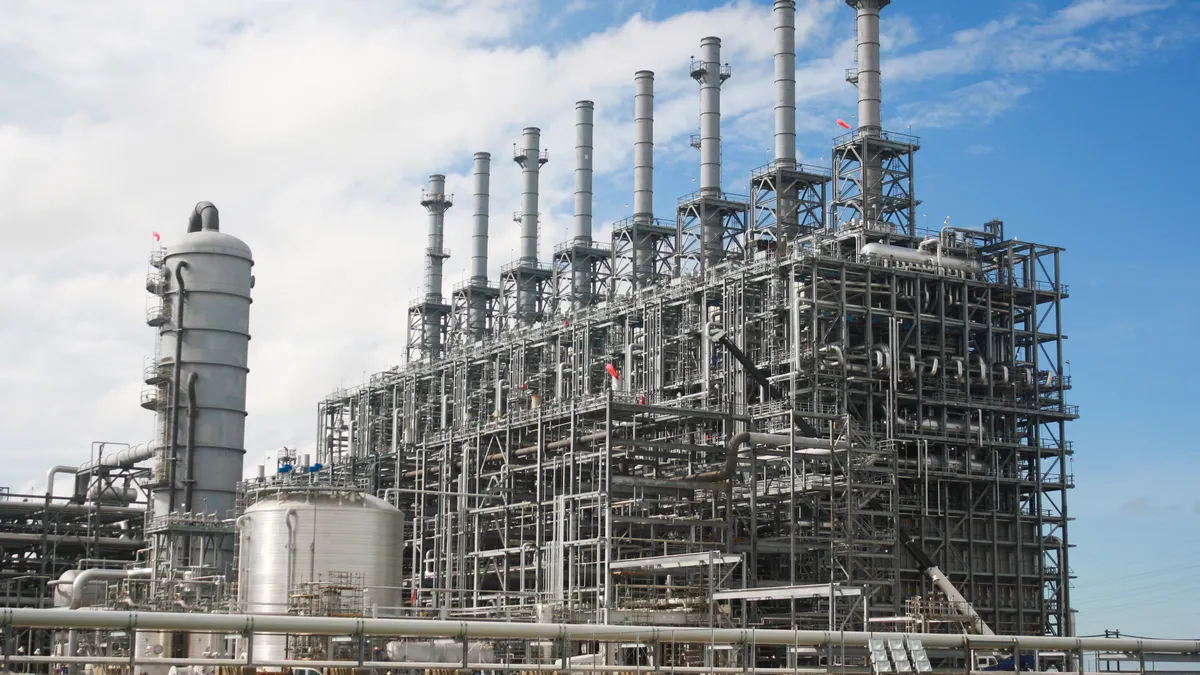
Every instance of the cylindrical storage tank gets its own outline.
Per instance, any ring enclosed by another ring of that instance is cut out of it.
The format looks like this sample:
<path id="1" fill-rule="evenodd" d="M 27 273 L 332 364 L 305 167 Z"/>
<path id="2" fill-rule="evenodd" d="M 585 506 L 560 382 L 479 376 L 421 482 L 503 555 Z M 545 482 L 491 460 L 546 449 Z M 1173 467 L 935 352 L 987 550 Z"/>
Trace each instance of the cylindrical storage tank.
<path id="1" fill-rule="evenodd" d="M 289 592 L 310 581 L 328 581 L 333 572 L 357 575 L 364 587 L 365 594 L 380 616 L 391 614 L 401 605 L 402 562 L 404 517 L 402 512 L 382 500 L 358 490 L 306 486 L 299 490 L 276 486 L 251 493 L 252 503 L 238 520 L 239 552 L 239 599 L 242 610 L 248 613 L 281 614 L 289 610 Z M 285 659 L 286 644 L 282 636 L 262 635 L 255 638 L 254 653 L 259 659 Z M 372 607 L 363 607 L 364 612 L 370 616 Z"/>
<path id="2" fill-rule="evenodd" d="M 154 493 L 154 514 L 159 515 L 174 512 L 205 512 L 225 518 L 234 515 L 236 488 L 243 471 L 249 331 L 253 259 L 249 247 L 241 240 L 218 230 L 216 208 L 204 201 L 195 208 L 187 233 L 167 249 L 164 259 L 166 282 L 164 304 L 170 307 L 171 320 L 161 327 L 161 354 L 175 387 L 160 414 L 166 416 L 159 428 L 176 430 L 173 444 L 169 436 L 162 445 L 168 461 L 174 452 L 174 478 Z M 206 562 L 223 570 L 233 558 L 231 545 Z"/>

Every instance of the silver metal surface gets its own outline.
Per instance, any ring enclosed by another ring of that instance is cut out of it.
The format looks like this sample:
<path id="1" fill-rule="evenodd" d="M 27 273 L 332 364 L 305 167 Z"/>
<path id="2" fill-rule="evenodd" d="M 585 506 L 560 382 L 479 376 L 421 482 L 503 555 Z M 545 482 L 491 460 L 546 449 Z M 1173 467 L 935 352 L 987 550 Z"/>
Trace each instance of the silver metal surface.
<path id="1" fill-rule="evenodd" d="M 521 148 L 515 158 L 522 170 L 522 198 L 520 248 L 520 262 L 525 263 L 536 263 L 538 256 L 538 240 L 539 178 L 540 168 L 543 163 L 540 148 L 540 129 L 533 127 L 524 128 Z"/>
<path id="2" fill-rule="evenodd" d="M 857 17 L 857 88 L 859 97 L 858 108 L 858 129 L 861 134 L 878 135 L 881 131 L 881 79 L 880 56 L 880 11 L 891 0 L 848 0 L 847 4 L 856 9 Z"/>
<path id="3" fill-rule="evenodd" d="M 576 103 L 576 147 L 575 190 L 575 239 L 583 243 L 591 243 L 592 237 L 593 163 L 593 150 L 594 105 L 592 101 L 583 100 Z"/>
<path id="4" fill-rule="evenodd" d="M 190 231 L 167 249 L 163 263 L 170 281 L 164 296 L 167 305 L 178 307 L 177 269 L 185 281 L 182 329 L 173 320 L 160 328 L 162 360 L 169 365 L 175 353 L 178 336 L 182 330 L 179 389 L 195 373 L 195 423 L 189 434 L 194 438 L 192 503 L 185 500 L 187 471 L 185 453 L 189 432 L 186 412 L 180 409 L 175 437 L 178 450 L 174 483 L 154 490 L 154 511 L 157 516 L 167 514 L 173 502 L 176 511 L 191 511 L 230 516 L 234 510 L 236 485 L 242 476 L 246 409 L 246 390 L 253 258 L 249 247 L 239 239 L 213 228 Z M 185 395 L 180 402 L 181 409 L 188 403 Z M 160 420 L 159 429 L 170 428 Z"/>
<path id="5" fill-rule="evenodd" d="M 402 513 L 382 500 L 358 491 L 313 488 L 260 493 L 259 500 L 250 506 L 239 520 L 239 605 L 249 614 L 280 614 L 289 611 L 289 590 L 307 582 L 322 581 L 332 572 L 360 574 L 370 602 L 380 616 L 394 613 L 400 605 L 402 594 L 399 589 L 404 525 Z M 254 649 L 266 658 L 284 658 L 284 642 L 272 635 L 258 641 Z"/>
<path id="6" fill-rule="evenodd" d="M 775 160 L 793 166 L 796 158 L 796 106 L 795 55 L 795 0 L 775 0 L 774 9 L 775 25 L 774 29 L 775 45 L 774 67 L 775 85 Z"/>
<path id="7" fill-rule="evenodd" d="M 486 283 L 488 275 L 488 238 L 489 216 L 490 162 L 491 154 L 486 152 L 478 152 L 474 154 L 473 178 L 473 217 L 471 271 L 471 282 Z"/>
<path id="8" fill-rule="evenodd" d="M 700 84 L 700 150 L 701 156 L 700 191 L 702 195 L 719 194 L 721 189 L 721 149 L 720 118 L 721 112 L 720 89 L 724 79 L 720 62 L 721 38 L 711 36 L 701 39 L 701 68 L 693 70 L 693 76 Z"/>
<path id="9" fill-rule="evenodd" d="M 634 121 L 634 129 L 635 133 L 633 178 L 634 182 L 633 209 L 634 218 L 644 222 L 650 222 L 653 218 L 653 138 L 654 72 L 646 70 L 635 72 Z"/>

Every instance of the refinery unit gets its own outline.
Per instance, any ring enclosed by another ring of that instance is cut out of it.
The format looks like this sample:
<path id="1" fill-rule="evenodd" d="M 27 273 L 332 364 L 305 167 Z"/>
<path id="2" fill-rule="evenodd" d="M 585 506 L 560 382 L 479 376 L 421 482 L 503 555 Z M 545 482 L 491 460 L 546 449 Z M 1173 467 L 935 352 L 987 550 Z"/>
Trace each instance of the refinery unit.
<path id="1" fill-rule="evenodd" d="M 424 293 L 409 305 L 407 362 L 318 401 L 315 450 L 281 452 L 275 465 L 243 473 L 253 256 L 247 244 L 222 230 L 215 205 L 197 203 L 183 237 L 150 255 L 148 322 L 159 334 L 141 403 L 156 414 L 156 437 L 141 445 L 98 443 L 84 464 L 51 468 L 45 495 L 0 499 L 3 607 L 72 609 L 92 624 L 19 624 L 7 613 L 5 657 L 78 669 L 81 663 L 156 675 L 173 665 L 385 664 L 393 672 L 446 662 L 493 664 L 497 672 L 539 663 L 593 671 L 799 672 L 805 669 L 926 670 L 953 662 L 928 635 L 1072 637 L 1067 496 L 1072 486 L 1066 425 L 1078 412 L 1066 401 L 1060 248 L 1010 238 L 999 220 L 966 227 L 918 228 L 913 166 L 920 139 L 884 130 L 881 117 L 879 13 L 891 0 L 846 0 L 857 15 L 857 64 L 846 76 L 858 92 L 857 127 L 834 140 L 831 169 L 800 163 L 796 151 L 795 2 L 775 0 L 775 160 L 751 173 L 747 195 L 725 192 L 721 162 L 721 86 L 732 74 L 717 37 L 704 37 L 689 72 L 699 85 L 699 190 L 680 198 L 673 213 L 653 213 L 654 73 L 633 74 L 634 189 L 632 213 L 602 239 L 594 232 L 592 210 L 593 103 L 576 103 L 574 234 L 544 262 L 539 237 L 539 176 L 550 159 L 534 126 L 525 129 L 512 157 L 522 179 L 519 258 L 488 276 L 490 153 L 474 154 L 469 279 L 445 292 L 445 215 L 454 202 L 443 175 L 431 175 L 421 203 L 429 211 Z M 413 622 L 493 622 L 494 629 L 420 633 Z M 839 632 L 841 644 L 770 638 L 775 631 Z M 75 476 L 70 498 L 54 496 L 54 477 Z M 656 630 L 654 642 L 616 631 L 622 625 Z M 337 620 L 410 620 L 348 629 Z M 167 623 L 114 617 L 172 613 Z M 563 626 L 560 638 L 518 624 Z M 894 640 L 844 637 L 869 632 L 893 634 Z M 748 646 L 743 628 L 764 631 Z"/>

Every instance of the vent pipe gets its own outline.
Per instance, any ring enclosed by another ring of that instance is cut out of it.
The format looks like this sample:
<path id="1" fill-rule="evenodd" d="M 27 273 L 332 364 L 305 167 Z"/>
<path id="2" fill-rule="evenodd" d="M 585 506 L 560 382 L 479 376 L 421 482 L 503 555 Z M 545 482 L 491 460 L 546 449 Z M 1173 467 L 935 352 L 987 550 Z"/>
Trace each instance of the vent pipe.
<path id="1" fill-rule="evenodd" d="M 774 8 L 775 26 L 774 30 L 775 44 L 774 69 L 775 83 L 775 157 L 777 163 L 789 167 L 795 167 L 796 153 L 795 11 L 795 0 L 775 0 Z"/>
<path id="2" fill-rule="evenodd" d="M 593 154 L 594 102 L 586 100 L 576 102 L 576 158 L 575 181 L 575 238 L 577 242 L 592 244 Z"/>
<path id="3" fill-rule="evenodd" d="M 858 109 L 859 132 L 867 135 L 878 136 L 881 132 L 880 38 L 880 24 L 879 13 L 881 9 L 889 4 L 891 0 L 846 0 L 847 4 L 857 11 L 857 70 L 856 81 L 859 98 Z"/>
<path id="4" fill-rule="evenodd" d="M 486 284 L 488 273 L 488 238 L 489 216 L 490 160 L 490 153 L 484 152 L 474 153 L 473 190 L 473 203 L 474 207 L 473 218 L 471 271 L 471 282 L 475 284 Z"/>
<path id="5" fill-rule="evenodd" d="M 635 72 L 635 108 L 634 175 L 633 214 L 636 222 L 650 223 L 653 218 L 653 116 L 654 94 L 654 73 L 646 70 Z"/>
<path id="6" fill-rule="evenodd" d="M 691 76 L 700 83 L 700 147 L 701 157 L 700 190 L 701 195 L 718 196 L 721 191 L 720 86 L 731 75 L 728 67 L 722 67 L 720 60 L 721 38 L 709 36 L 702 39 L 700 60 L 693 62 Z"/>
<path id="7" fill-rule="evenodd" d="M 212 202 L 204 201 L 197 203 L 189 217 L 187 232 L 192 233 L 202 231 L 219 231 L 219 215 L 218 210 Z"/>
<path id="8" fill-rule="evenodd" d="M 521 147 L 514 149 L 514 160 L 522 169 L 522 210 L 520 216 L 521 229 L 519 263 L 535 266 L 538 258 L 538 204 L 539 172 L 542 165 L 548 161 L 548 157 L 540 149 L 540 129 L 533 127 L 524 128 Z"/>

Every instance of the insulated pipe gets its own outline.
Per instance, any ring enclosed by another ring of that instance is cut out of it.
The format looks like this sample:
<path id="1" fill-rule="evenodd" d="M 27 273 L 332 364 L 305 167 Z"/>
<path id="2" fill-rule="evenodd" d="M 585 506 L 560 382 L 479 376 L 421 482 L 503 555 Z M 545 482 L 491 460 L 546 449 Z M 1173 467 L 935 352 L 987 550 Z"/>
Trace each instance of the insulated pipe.
<path id="1" fill-rule="evenodd" d="M 879 136 L 881 132 L 880 23 L 879 14 L 881 9 L 889 4 L 891 0 L 846 0 L 848 5 L 856 10 L 857 18 L 857 88 L 859 97 L 858 108 L 859 133 L 872 136 Z"/>
<path id="2" fill-rule="evenodd" d="M 156 451 L 162 447 L 156 440 L 148 443 L 137 445 L 102 457 L 97 460 L 90 460 L 71 470 L 70 473 L 87 473 L 97 467 L 116 468 L 128 468 L 133 466 L 137 463 L 153 457 Z M 62 467 L 56 467 L 61 471 Z"/>
<path id="3" fill-rule="evenodd" d="M 490 167 L 490 153 L 477 151 L 474 155 L 473 231 L 472 236 L 471 281 L 478 284 L 487 283 L 489 208 Z"/>
<path id="4" fill-rule="evenodd" d="M 778 164 L 790 167 L 795 167 L 796 152 L 795 9 L 795 0 L 775 0 L 774 7 L 775 25 L 774 29 L 775 45 L 774 67 L 775 87 L 775 159 Z"/>
<path id="5" fill-rule="evenodd" d="M 584 100 L 576 102 L 576 148 L 575 189 L 575 241 L 587 244 L 592 243 L 593 155 L 594 102 Z"/>
<path id="6" fill-rule="evenodd" d="M 520 249 L 520 263 L 536 264 L 538 257 L 538 247 L 539 169 L 546 161 L 540 150 L 540 129 L 532 126 L 523 130 L 522 147 L 518 148 L 514 155 L 514 160 L 522 169 L 522 199 Z"/>
<path id="7" fill-rule="evenodd" d="M 150 577 L 154 571 L 150 568 L 129 570 L 116 570 L 94 569 L 85 570 L 75 577 L 72 588 L 70 610 L 79 609 L 82 605 L 84 591 L 87 584 L 98 581 L 111 581 L 136 578 L 143 578 Z"/>
<path id="8" fill-rule="evenodd" d="M 653 118 L 654 96 L 654 72 L 646 70 L 635 72 L 634 127 L 635 134 L 633 179 L 634 183 L 633 206 L 633 215 L 636 222 L 649 223 L 653 218 Z"/>
<path id="9" fill-rule="evenodd" d="M 741 432 L 731 437 L 726 445 L 726 460 L 723 469 L 686 476 L 686 480 L 693 480 L 699 482 L 723 482 L 731 479 L 735 473 L 740 450 L 743 445 L 755 446 L 759 445 L 775 448 L 786 446 L 790 444 L 797 448 L 831 451 L 835 449 L 844 449 L 849 447 L 845 441 L 831 441 L 827 439 L 779 434 L 769 434 L 746 432 Z"/>
<path id="10" fill-rule="evenodd" d="M 62 473 L 75 475 L 80 472 L 80 468 L 75 467 L 59 465 L 51 467 L 47 472 L 46 481 L 46 497 L 49 498 L 53 497 L 54 482 L 57 474 Z"/>
<path id="11" fill-rule="evenodd" d="M 205 201 L 198 202 L 189 217 L 187 233 L 191 233 L 203 231 L 219 231 L 219 213 L 217 208 L 211 202 Z"/>
<path id="12" fill-rule="evenodd" d="M 502 639 L 626 642 L 634 639 L 642 643 L 671 642 L 694 644 L 822 645 L 868 646 L 871 640 L 902 637 L 921 640 L 925 647 L 941 649 L 1003 649 L 1018 646 L 1023 650 L 1073 650 L 1200 654 L 1200 640 L 1166 640 L 1123 638 L 1089 638 L 1038 636 L 988 636 L 942 633 L 915 633 L 797 630 L 590 624 L 565 624 L 495 621 L 451 621 L 427 619 L 386 619 L 351 617 L 148 612 L 80 611 L 0 607 L 0 627 L 55 628 L 76 628 L 114 630 L 297 634 Z"/>
<path id="13" fill-rule="evenodd" d="M 195 371 L 187 373 L 187 407 L 188 429 L 185 447 L 185 458 L 184 501 L 183 508 L 184 512 L 192 510 L 192 504 L 194 477 L 194 463 L 195 429 L 198 412 L 196 401 L 196 392 L 195 388 L 198 375 Z"/>
<path id="14" fill-rule="evenodd" d="M 186 288 L 182 273 L 189 265 L 184 259 L 176 265 L 174 273 L 177 283 L 178 305 L 175 318 L 175 344 L 173 370 L 171 385 L 171 412 L 169 434 L 168 474 L 169 480 L 168 506 L 170 513 L 175 511 L 176 484 L 175 480 L 178 446 L 179 403 L 181 384 L 182 353 L 184 338 L 184 320 Z M 215 212 L 215 208 L 209 202 L 200 202 L 194 211 L 192 220 L 189 224 L 189 232 L 198 231 L 191 229 L 193 224 L 200 222 L 201 205 L 206 204 Z"/>
<path id="15" fill-rule="evenodd" d="M 994 632 L 977 612 L 971 604 L 946 577 L 934 562 L 906 531 L 901 530 L 900 535 L 901 543 L 906 547 L 916 560 L 921 571 L 927 574 L 934 583 L 946 596 L 952 606 L 970 620 L 975 633 L 994 637 Z"/>
<path id="16" fill-rule="evenodd" d="M 871 255 L 890 260 L 920 265 L 928 265 L 978 274 L 982 272 L 982 265 L 978 261 L 964 258 L 950 257 L 927 251 L 874 242 L 863 245 L 859 251 L 860 255 Z"/>

